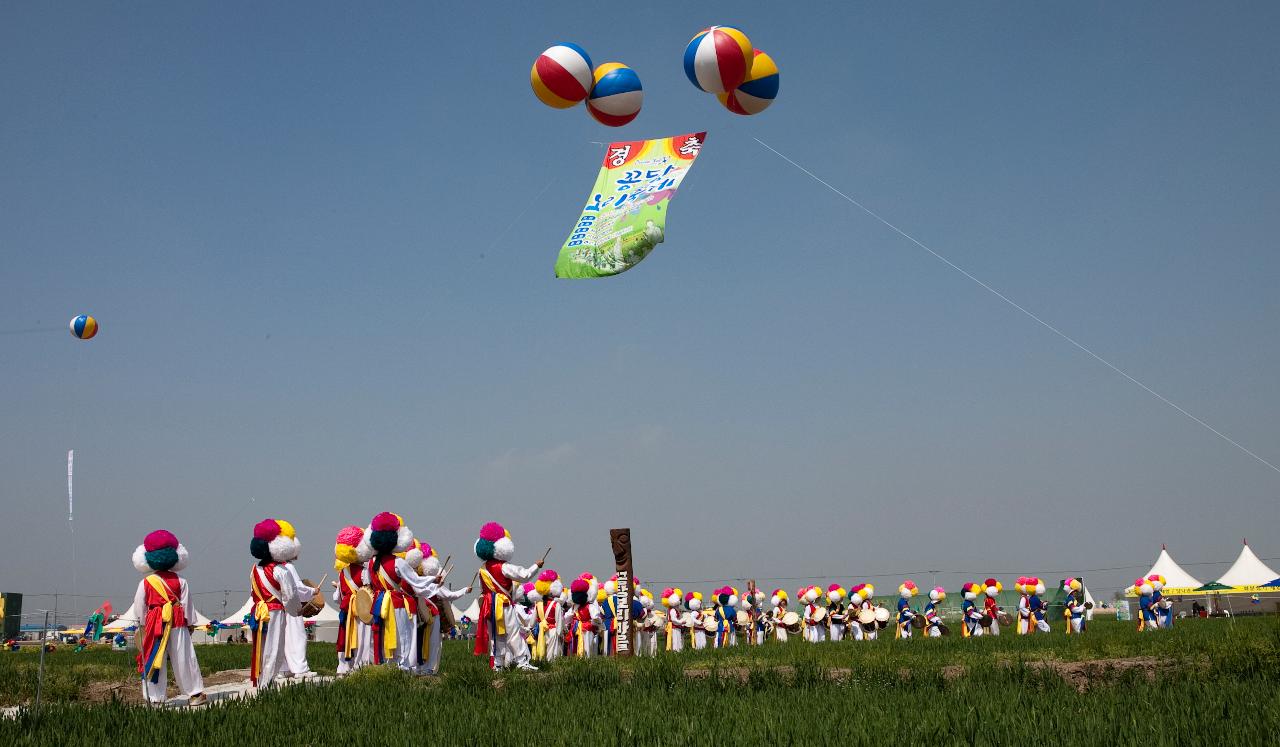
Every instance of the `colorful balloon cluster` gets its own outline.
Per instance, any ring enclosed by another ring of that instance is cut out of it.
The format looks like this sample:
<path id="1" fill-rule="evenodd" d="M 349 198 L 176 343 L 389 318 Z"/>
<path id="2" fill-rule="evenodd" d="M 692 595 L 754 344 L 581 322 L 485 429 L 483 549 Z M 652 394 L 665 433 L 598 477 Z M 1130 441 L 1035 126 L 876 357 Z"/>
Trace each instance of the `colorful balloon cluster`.
<path id="1" fill-rule="evenodd" d="M 779 88 L 779 73 L 777 65 L 767 53 L 753 47 L 749 38 L 739 29 L 729 26 L 711 26 L 697 33 L 687 45 L 684 56 L 684 69 L 689 80 L 700 90 L 714 94 L 723 106 L 735 114 L 752 115 L 764 111 L 776 98 Z"/>
<path id="2" fill-rule="evenodd" d="M 585 101 L 588 113 L 597 121 L 610 127 L 620 127 L 634 120 L 640 111 L 643 101 L 643 90 L 639 77 L 632 68 L 617 62 L 608 62 L 594 68 L 587 52 L 579 45 L 567 42 L 561 42 L 547 49 L 535 61 L 530 72 L 530 80 L 534 93 L 541 102 L 553 108 L 566 109 Z"/>

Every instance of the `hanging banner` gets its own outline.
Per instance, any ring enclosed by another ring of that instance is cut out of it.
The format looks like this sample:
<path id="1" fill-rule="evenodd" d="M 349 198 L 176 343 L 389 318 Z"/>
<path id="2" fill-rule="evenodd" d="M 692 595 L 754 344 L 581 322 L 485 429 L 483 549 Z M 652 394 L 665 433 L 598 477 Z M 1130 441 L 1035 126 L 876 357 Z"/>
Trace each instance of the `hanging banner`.
<path id="1" fill-rule="evenodd" d="M 615 596 L 616 604 L 616 655 L 622 657 L 633 656 L 634 622 L 631 615 L 634 577 L 631 545 L 629 528 L 610 529 L 610 540 L 615 562 L 615 569 L 617 576 Z"/>
<path id="2" fill-rule="evenodd" d="M 589 278 L 616 275 L 638 265 L 665 237 L 667 205 L 700 152 L 706 133 L 699 132 L 652 140 L 614 142 L 608 146 L 601 169 L 578 221 L 559 254 L 554 273 L 560 278 Z"/>

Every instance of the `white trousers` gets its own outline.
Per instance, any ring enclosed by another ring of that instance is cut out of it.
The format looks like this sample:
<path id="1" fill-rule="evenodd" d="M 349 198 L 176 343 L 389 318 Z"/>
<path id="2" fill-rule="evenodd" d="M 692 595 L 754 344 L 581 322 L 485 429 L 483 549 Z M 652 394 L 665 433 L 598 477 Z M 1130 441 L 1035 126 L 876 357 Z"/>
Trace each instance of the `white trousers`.
<path id="1" fill-rule="evenodd" d="M 285 623 L 285 670 L 297 676 L 307 675 L 311 671 L 307 660 L 307 641 L 305 625 L 305 618 L 298 616 L 286 616 Z"/>
<path id="2" fill-rule="evenodd" d="M 864 640 L 864 630 L 861 624 L 856 623 L 850 626 L 852 638 L 856 641 L 860 641 Z"/>
<path id="3" fill-rule="evenodd" d="M 1035 621 L 1035 625 L 1038 630 L 1042 632 L 1047 633 L 1051 631 L 1049 624 L 1046 619 L 1038 619 Z"/>
<path id="4" fill-rule="evenodd" d="M 437 674 L 439 670 L 440 654 L 442 643 L 442 636 L 439 615 L 434 615 L 428 629 L 424 632 L 423 644 L 427 647 L 425 661 L 414 668 L 416 672 L 422 674 Z M 420 650 L 417 656 L 421 656 Z"/>
<path id="5" fill-rule="evenodd" d="M 682 629 L 678 628 L 673 628 L 671 632 L 667 636 L 667 645 L 671 651 L 682 651 L 684 647 L 684 638 Z"/>
<path id="6" fill-rule="evenodd" d="M 494 666 L 499 669 L 528 663 L 530 655 L 529 649 L 524 637 L 524 631 L 520 623 L 513 605 L 507 604 L 503 607 L 505 634 L 498 633 L 491 637 L 491 644 Z"/>
<path id="7" fill-rule="evenodd" d="M 698 628 L 693 631 L 693 643 L 692 648 L 696 650 L 704 649 L 706 648 L 707 638 L 705 630 Z"/>
<path id="8" fill-rule="evenodd" d="M 835 641 L 840 641 L 843 639 L 845 630 L 845 624 L 841 623 L 833 623 L 830 627 L 830 640 Z"/>
<path id="9" fill-rule="evenodd" d="M 189 697 L 203 692 L 203 683 L 189 631 L 186 627 L 176 627 L 171 631 L 167 646 L 165 660 L 161 665 L 157 682 L 153 683 L 148 679 L 143 681 L 143 695 L 148 702 L 161 703 L 166 702 L 167 673 L 171 668 L 177 688 Z"/>
<path id="10" fill-rule="evenodd" d="M 775 622 L 775 628 L 774 630 L 776 639 L 781 642 L 786 642 L 788 639 L 788 632 L 786 627 L 779 622 Z"/>
<path id="11" fill-rule="evenodd" d="M 1084 619 L 1082 615 L 1081 617 L 1074 617 L 1070 618 L 1070 623 L 1073 633 L 1081 633 Z"/>
<path id="12" fill-rule="evenodd" d="M 266 623 L 267 629 L 260 647 L 260 666 L 257 684 L 258 689 L 270 687 L 277 676 L 286 665 L 285 654 L 288 614 L 283 610 L 272 610 Z M 258 646 L 257 637 L 264 635 L 260 626 L 254 635 L 254 645 Z"/>
<path id="13" fill-rule="evenodd" d="M 986 634 L 994 636 L 1000 635 L 998 619 L 993 618 L 990 625 L 987 629 Z"/>
<path id="14" fill-rule="evenodd" d="M 338 655 L 337 674 L 344 674 L 352 672 L 372 662 L 371 629 L 367 624 L 357 621 L 356 626 L 356 648 L 352 653 L 352 658 L 348 659 L 340 651 Z"/>
<path id="15" fill-rule="evenodd" d="M 928 628 L 928 637 L 941 637 L 941 630 L 938 626 L 934 625 L 930 625 Z"/>

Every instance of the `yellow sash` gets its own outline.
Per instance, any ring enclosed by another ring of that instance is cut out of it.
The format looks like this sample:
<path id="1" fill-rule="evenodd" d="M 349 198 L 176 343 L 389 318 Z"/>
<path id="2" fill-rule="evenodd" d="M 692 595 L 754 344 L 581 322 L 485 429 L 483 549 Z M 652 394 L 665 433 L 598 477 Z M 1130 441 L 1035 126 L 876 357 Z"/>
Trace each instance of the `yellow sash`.
<path id="1" fill-rule="evenodd" d="M 172 629 L 174 600 L 170 590 L 165 582 L 154 573 L 145 577 L 148 584 L 165 600 L 161 610 L 161 618 L 164 624 L 164 628 L 158 648 L 152 662 L 149 674 L 160 669 L 163 665 L 170 635 Z"/>
<path id="2" fill-rule="evenodd" d="M 346 612 L 343 656 L 349 660 L 358 648 L 358 617 L 356 613 L 356 602 L 355 593 L 358 589 L 350 575 L 350 570 L 349 566 L 339 575 L 348 592 Z"/>
<path id="3" fill-rule="evenodd" d="M 482 567 L 479 572 L 481 580 L 487 591 L 494 593 L 494 610 L 497 635 L 506 635 L 505 624 L 505 606 L 508 602 L 507 592 L 500 587 L 486 568 Z"/>
<path id="4" fill-rule="evenodd" d="M 386 589 L 382 594 L 382 603 L 379 614 L 384 626 L 383 643 L 384 658 L 392 658 L 398 646 L 396 617 L 394 613 L 393 590 L 399 589 L 398 584 L 394 583 L 386 573 L 382 566 L 378 565 L 379 576 Z"/>
<path id="5" fill-rule="evenodd" d="M 535 642 L 533 655 L 534 659 L 540 661 L 545 660 L 546 656 L 546 637 L 550 627 L 546 615 L 546 607 L 545 603 L 534 605 L 538 616 L 537 634 Z"/>
<path id="6" fill-rule="evenodd" d="M 260 622 L 268 621 L 270 614 L 268 603 L 271 599 L 278 599 L 277 595 L 267 582 L 260 577 L 262 566 L 255 566 L 251 574 L 251 583 L 258 598 L 253 610 L 254 619 Z"/>

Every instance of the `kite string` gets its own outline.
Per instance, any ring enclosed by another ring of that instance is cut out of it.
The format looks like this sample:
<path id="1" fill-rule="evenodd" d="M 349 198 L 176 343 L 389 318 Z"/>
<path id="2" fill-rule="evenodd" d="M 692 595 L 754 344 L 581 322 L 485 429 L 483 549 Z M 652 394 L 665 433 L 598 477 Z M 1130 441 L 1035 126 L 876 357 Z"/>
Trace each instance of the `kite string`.
<path id="1" fill-rule="evenodd" d="M 860 202 L 841 191 L 806 168 L 758 138 L 752 137 L 757 143 L 778 156 L 899 235 L 925 251 L 1070 344 L 1172 408 L 1275 472 L 1280 473 L 1280 468 L 1257 454 L 1137 379 L 1064 332 L 1027 309 L 906 232 Z"/>

